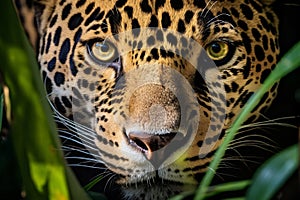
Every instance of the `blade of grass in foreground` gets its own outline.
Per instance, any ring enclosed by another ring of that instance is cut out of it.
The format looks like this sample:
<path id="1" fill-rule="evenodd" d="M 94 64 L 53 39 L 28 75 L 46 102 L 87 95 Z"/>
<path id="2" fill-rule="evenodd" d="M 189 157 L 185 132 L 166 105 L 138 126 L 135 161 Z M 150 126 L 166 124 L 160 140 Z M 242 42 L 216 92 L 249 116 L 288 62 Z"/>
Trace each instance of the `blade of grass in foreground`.
<path id="1" fill-rule="evenodd" d="M 104 176 L 99 175 L 101 176 L 98 176 L 86 185 L 84 187 L 85 190 L 88 191 L 100 181 L 103 177 Z"/>
<path id="2" fill-rule="evenodd" d="M 212 161 L 209 166 L 210 171 L 209 169 L 206 173 L 200 184 L 196 194 L 194 198 L 196 200 L 200 200 L 204 198 L 207 191 L 207 189 L 211 182 L 213 178 L 215 172 L 228 146 L 234 137 L 239 128 L 246 119 L 247 116 L 258 103 L 266 91 L 268 91 L 273 85 L 277 81 L 295 69 L 300 66 L 300 42 L 298 42 L 293 48 L 288 51 L 286 55 L 282 58 L 270 75 L 269 75 L 260 89 L 252 96 L 243 109 L 233 124 L 229 131 L 226 135 L 222 144 L 217 151 Z"/>
<path id="3" fill-rule="evenodd" d="M 214 196 L 221 193 L 229 191 L 237 191 L 245 189 L 250 184 L 250 180 L 244 180 L 242 181 L 232 182 L 220 184 L 215 186 L 212 186 L 208 188 L 207 193 L 205 196 L 205 197 L 209 197 Z"/>
<path id="4" fill-rule="evenodd" d="M 35 56 L 29 46 L 21 29 L 12 6 L 12 1 L 2 0 L 0 3 L 0 24 L 1 28 L 0 35 L 0 70 L 5 82 L 10 89 L 12 110 L 13 118 L 10 131 L 13 140 L 15 152 L 16 152 L 22 176 L 26 199 L 40 199 L 59 200 L 76 199 L 81 200 L 88 199 L 87 195 L 83 192 L 76 180 L 67 178 L 71 176 L 66 172 L 65 163 L 60 149 L 54 121 L 53 121 L 46 97 L 36 61 Z"/>

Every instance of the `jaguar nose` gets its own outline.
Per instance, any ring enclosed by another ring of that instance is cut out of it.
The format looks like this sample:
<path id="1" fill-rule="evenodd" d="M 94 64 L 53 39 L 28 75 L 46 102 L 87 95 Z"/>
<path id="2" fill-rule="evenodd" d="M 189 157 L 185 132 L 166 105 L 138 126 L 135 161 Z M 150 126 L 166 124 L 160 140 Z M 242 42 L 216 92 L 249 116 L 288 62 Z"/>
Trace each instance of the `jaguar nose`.
<path id="1" fill-rule="evenodd" d="M 161 160 L 165 155 L 164 154 L 165 150 L 157 151 L 165 147 L 166 147 L 177 134 L 176 132 L 167 133 L 167 134 L 156 135 L 140 132 L 130 132 L 128 136 L 130 140 L 132 146 L 134 146 L 141 150 L 149 161 L 153 161 L 154 160 L 158 161 L 157 159 Z"/>

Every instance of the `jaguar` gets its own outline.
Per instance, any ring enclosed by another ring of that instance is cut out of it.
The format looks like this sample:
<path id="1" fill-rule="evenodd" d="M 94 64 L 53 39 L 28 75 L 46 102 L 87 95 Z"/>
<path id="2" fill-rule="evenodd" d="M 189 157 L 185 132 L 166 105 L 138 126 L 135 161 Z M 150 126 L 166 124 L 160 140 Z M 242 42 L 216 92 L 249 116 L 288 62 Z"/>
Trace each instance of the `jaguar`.
<path id="1" fill-rule="evenodd" d="M 58 124 L 64 127 L 60 129 L 62 139 L 75 144 L 62 146 L 65 152 L 71 151 L 80 152 L 85 148 L 86 152 L 78 160 L 77 165 L 91 165 L 100 164 L 103 175 L 108 177 L 108 185 L 112 183 L 120 186 L 122 194 L 120 196 L 125 199 L 166 199 L 180 192 L 195 189 L 213 158 L 216 151 L 226 136 L 226 132 L 244 107 L 247 101 L 264 82 L 277 63 L 279 51 L 278 38 L 278 19 L 272 8 L 273 0 L 100 0 L 15 0 L 15 6 L 28 38 L 36 52 L 42 78 Z M 276 95 L 277 83 L 264 96 L 257 107 L 250 113 L 246 123 L 255 121 L 269 106 Z"/>

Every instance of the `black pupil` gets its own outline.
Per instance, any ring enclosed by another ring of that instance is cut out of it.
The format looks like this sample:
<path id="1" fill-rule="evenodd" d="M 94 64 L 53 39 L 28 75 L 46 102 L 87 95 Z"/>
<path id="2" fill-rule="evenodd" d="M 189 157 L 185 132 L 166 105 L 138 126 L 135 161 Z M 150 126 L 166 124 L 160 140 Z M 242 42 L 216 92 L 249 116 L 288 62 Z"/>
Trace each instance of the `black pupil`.
<path id="1" fill-rule="evenodd" d="M 219 43 L 213 43 L 211 47 L 212 51 L 215 53 L 219 53 L 221 51 L 221 47 Z"/>
<path id="2" fill-rule="evenodd" d="M 101 47 L 101 51 L 104 52 L 108 52 L 109 48 L 109 46 L 105 44 L 102 44 Z"/>

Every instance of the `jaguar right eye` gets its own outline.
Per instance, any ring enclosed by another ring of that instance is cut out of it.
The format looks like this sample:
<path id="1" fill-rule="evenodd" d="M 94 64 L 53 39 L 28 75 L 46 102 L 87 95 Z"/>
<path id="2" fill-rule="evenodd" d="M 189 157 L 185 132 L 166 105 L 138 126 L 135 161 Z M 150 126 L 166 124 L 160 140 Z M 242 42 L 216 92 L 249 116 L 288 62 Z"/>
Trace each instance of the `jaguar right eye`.
<path id="1" fill-rule="evenodd" d="M 110 42 L 108 41 L 98 41 L 87 45 L 89 54 L 93 59 L 94 60 L 101 63 L 108 63 L 112 62 L 117 59 L 118 56 L 116 47 Z"/>

